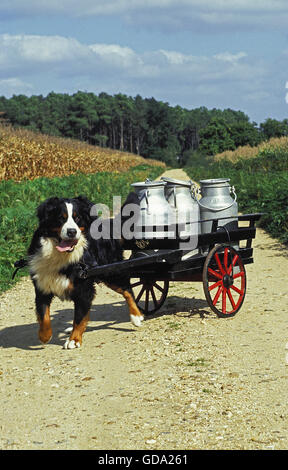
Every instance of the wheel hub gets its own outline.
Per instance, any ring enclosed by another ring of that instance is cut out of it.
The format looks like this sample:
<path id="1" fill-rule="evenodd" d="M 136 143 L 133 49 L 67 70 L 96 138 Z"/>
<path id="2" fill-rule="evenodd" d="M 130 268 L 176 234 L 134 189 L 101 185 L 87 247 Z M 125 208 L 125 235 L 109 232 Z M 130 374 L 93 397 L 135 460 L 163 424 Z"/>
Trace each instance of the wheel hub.
<path id="1" fill-rule="evenodd" d="M 225 288 L 230 288 L 233 284 L 234 280 L 233 282 L 233 277 L 227 274 L 226 273 L 223 277 L 223 284 Z"/>

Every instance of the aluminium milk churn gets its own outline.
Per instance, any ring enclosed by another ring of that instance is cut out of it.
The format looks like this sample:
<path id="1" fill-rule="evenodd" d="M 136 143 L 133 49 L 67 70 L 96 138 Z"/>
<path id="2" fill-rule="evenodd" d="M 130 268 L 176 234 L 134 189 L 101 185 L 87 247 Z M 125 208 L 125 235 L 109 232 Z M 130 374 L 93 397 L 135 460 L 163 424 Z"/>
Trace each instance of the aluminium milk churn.
<path id="1" fill-rule="evenodd" d="M 235 188 L 230 186 L 228 178 L 220 178 L 214 179 L 200 180 L 200 193 L 202 197 L 197 201 L 200 209 L 201 229 L 201 233 L 210 233 L 212 230 L 212 224 L 214 219 L 218 219 L 218 227 L 224 227 L 228 230 L 237 229 L 238 225 L 238 210 L 237 197 L 235 193 Z M 238 247 L 237 243 L 232 246 Z"/>
<path id="2" fill-rule="evenodd" d="M 194 191 L 196 186 L 191 180 L 187 181 L 179 180 L 166 177 L 162 177 L 161 179 L 166 182 L 165 191 L 165 196 L 175 214 L 175 220 L 181 226 L 180 234 L 180 238 L 188 236 L 198 235 L 200 227 L 199 208 L 197 201 L 194 195 Z"/>
<path id="3" fill-rule="evenodd" d="M 166 182 L 162 181 L 151 181 L 148 179 L 144 182 L 138 182 L 132 184 L 138 196 L 140 203 L 140 214 L 137 224 L 137 229 L 135 234 L 136 238 L 143 238 L 147 239 L 156 238 L 168 238 L 170 233 L 164 230 L 164 226 L 169 225 L 171 214 L 171 209 L 164 193 Z"/>

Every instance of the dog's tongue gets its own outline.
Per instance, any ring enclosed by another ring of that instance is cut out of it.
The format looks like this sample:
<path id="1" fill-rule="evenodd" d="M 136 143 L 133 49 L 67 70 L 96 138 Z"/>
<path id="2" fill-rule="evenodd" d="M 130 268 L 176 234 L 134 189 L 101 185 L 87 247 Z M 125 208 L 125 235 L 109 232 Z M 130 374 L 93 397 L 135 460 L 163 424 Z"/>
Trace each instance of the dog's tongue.
<path id="1" fill-rule="evenodd" d="M 73 247 L 77 244 L 77 240 L 62 240 L 56 247 L 56 249 L 60 252 L 72 251 Z"/>

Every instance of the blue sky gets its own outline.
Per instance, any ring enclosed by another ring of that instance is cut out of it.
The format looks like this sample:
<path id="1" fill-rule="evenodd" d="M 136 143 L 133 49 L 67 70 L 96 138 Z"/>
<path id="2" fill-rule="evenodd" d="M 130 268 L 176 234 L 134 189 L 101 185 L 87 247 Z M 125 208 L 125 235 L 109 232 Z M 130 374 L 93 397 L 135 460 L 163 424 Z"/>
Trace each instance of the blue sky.
<path id="1" fill-rule="evenodd" d="M 230 108 L 243 111 L 258 124 L 269 117 L 281 120 L 288 117 L 288 0 L 183 0 L 39 0 L 0 0 L 0 94 L 9 97 L 15 94 L 46 95 L 51 91 L 71 94 L 80 90 L 98 93 L 103 91 L 111 94 L 122 93 L 132 96 L 150 97 L 190 109 L 202 106 L 221 109 Z"/>

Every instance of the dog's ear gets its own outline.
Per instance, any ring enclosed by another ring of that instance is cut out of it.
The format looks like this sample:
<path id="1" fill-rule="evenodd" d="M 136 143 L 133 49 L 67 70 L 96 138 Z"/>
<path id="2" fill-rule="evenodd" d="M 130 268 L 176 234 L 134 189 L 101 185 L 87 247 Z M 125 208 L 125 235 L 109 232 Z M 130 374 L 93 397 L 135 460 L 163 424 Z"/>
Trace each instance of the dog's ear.
<path id="1" fill-rule="evenodd" d="M 39 220 L 40 224 L 46 221 L 56 215 L 57 209 L 58 204 L 59 206 L 60 199 L 57 197 L 52 197 L 48 199 L 47 199 L 38 206 L 37 211 L 37 216 Z"/>
<path id="2" fill-rule="evenodd" d="M 76 200 L 81 212 L 81 216 L 83 217 L 86 224 L 89 225 L 90 225 L 95 218 L 91 214 L 91 208 L 93 207 L 94 203 L 90 201 L 84 196 L 81 195 L 75 198 L 75 200 Z"/>

